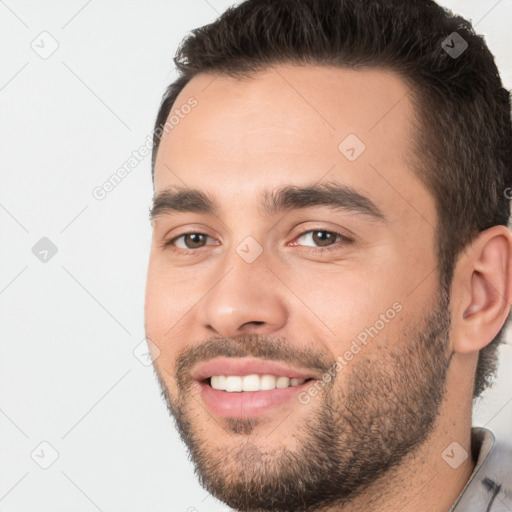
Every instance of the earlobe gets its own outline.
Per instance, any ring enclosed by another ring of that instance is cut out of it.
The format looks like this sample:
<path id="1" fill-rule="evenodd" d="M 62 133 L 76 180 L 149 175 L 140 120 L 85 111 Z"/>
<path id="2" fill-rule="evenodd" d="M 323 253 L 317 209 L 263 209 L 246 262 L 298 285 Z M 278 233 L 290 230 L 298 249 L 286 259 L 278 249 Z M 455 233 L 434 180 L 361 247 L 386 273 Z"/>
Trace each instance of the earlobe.
<path id="1" fill-rule="evenodd" d="M 455 270 L 452 286 L 452 297 L 458 297 L 457 301 L 452 301 L 452 317 L 453 351 L 461 353 L 469 353 L 478 351 L 491 342 L 498 333 L 506 320 L 511 306 L 512 296 L 512 235 L 506 226 L 494 226 L 480 234 L 458 260 Z"/>

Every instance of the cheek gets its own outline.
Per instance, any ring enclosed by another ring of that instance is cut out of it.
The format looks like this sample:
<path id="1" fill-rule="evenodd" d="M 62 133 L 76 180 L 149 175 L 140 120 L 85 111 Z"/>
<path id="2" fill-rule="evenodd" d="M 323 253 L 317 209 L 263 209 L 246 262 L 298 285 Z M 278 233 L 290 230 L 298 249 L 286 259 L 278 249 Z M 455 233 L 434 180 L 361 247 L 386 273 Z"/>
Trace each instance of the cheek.
<path id="1" fill-rule="evenodd" d="M 290 287 L 301 300 L 304 307 L 314 314 L 313 318 L 317 318 L 319 324 L 323 323 L 331 330 L 330 335 L 340 339 L 345 339 L 355 334 L 365 327 L 370 320 L 375 319 L 393 304 L 396 295 L 390 288 L 390 284 L 381 278 L 384 274 L 379 270 L 360 267 L 350 266 L 323 270 L 316 268 L 309 272 L 303 268 L 294 278 Z"/>
<path id="2" fill-rule="evenodd" d="M 397 262 L 382 253 L 380 258 L 373 258 L 371 262 L 365 261 L 353 261 L 346 265 L 340 265 L 333 268 L 301 268 L 300 275 L 290 276 L 290 287 L 301 300 L 303 309 L 315 325 L 311 333 L 334 355 L 342 355 L 353 346 L 357 352 L 357 347 L 353 342 L 366 347 L 365 343 L 377 345 L 379 340 L 385 338 L 394 339 L 400 330 L 406 307 L 406 297 L 410 289 L 408 276 L 411 272 L 399 273 Z M 300 329 L 311 329 L 311 325 L 303 325 Z M 365 352 L 372 349 L 368 347 Z"/>
<path id="3" fill-rule="evenodd" d="M 207 290 L 201 288 L 201 279 L 181 269 L 173 271 L 156 258 L 151 258 L 148 269 L 145 298 L 145 327 L 146 337 L 156 344 L 160 352 L 158 364 L 167 381 L 169 377 L 167 372 L 171 372 L 177 355 L 190 343 L 192 330 L 191 325 L 195 317 L 195 307 Z"/>
<path id="4" fill-rule="evenodd" d="M 152 257 L 149 264 L 146 284 L 145 305 L 145 318 L 148 327 L 163 336 L 170 329 L 174 330 L 182 321 L 186 321 L 186 312 L 196 304 L 201 296 L 201 290 L 199 284 L 200 280 L 182 269 L 174 270 L 169 268 L 156 257 Z"/>
<path id="5" fill-rule="evenodd" d="M 151 256 L 148 269 L 145 294 L 145 318 L 146 332 L 147 336 L 151 338 L 161 331 L 163 324 L 167 321 L 166 317 L 168 309 L 167 304 L 167 280 L 164 274 L 158 268 L 152 255 Z"/>

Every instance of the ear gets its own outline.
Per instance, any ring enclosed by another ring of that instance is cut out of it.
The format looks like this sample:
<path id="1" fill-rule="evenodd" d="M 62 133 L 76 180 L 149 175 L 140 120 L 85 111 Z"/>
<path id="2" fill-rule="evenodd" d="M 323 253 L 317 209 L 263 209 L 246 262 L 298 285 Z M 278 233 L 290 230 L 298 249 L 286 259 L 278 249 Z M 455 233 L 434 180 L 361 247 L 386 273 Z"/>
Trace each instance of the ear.
<path id="1" fill-rule="evenodd" d="M 454 352 L 469 354 L 478 351 L 493 340 L 507 319 L 512 302 L 512 234 L 506 226 L 495 226 L 482 232 L 460 256 L 455 267 L 451 291 L 452 325 L 452 347 Z"/>

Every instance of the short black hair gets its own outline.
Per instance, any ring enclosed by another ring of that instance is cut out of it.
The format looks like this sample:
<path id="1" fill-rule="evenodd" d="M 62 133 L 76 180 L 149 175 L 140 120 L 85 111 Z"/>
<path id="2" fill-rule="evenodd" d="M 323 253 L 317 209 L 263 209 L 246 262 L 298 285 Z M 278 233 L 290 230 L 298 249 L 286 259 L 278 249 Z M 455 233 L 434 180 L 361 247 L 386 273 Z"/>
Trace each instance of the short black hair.
<path id="1" fill-rule="evenodd" d="M 482 36 L 477 35 L 469 22 L 429 0 L 249 0 L 228 9 L 214 22 L 194 30 L 181 42 L 174 60 L 179 72 L 178 78 L 166 89 L 156 121 L 153 141 L 152 174 L 165 123 L 178 95 L 191 78 L 202 72 L 235 77 L 252 76 L 277 64 L 311 64 L 353 69 L 372 68 L 388 69 L 398 74 L 411 88 L 417 119 L 417 130 L 412 136 L 416 156 L 414 170 L 433 196 L 439 220 L 435 239 L 441 285 L 449 288 L 457 259 L 463 249 L 482 231 L 496 225 L 508 225 L 510 205 L 506 192 L 512 185 L 512 133 L 509 92 L 503 87 L 494 59 Z M 475 399 L 491 383 L 497 368 L 497 347 L 502 341 L 507 321 L 493 341 L 480 351 L 474 389 Z"/>

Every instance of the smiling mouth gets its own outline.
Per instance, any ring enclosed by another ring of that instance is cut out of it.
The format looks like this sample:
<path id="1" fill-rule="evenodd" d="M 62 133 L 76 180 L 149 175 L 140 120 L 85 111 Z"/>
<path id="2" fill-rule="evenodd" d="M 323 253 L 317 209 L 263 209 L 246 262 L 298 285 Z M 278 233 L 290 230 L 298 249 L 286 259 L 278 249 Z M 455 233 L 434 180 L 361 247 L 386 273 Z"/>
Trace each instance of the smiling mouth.
<path id="1" fill-rule="evenodd" d="M 219 357 L 203 363 L 192 369 L 191 376 L 198 387 L 202 401 L 209 413 L 218 417 L 245 418 L 265 415 L 269 416 L 281 414 L 280 407 L 296 407 L 301 405 L 299 396 L 320 377 L 307 368 L 294 368 L 283 362 L 277 361 L 272 361 L 249 357 Z"/>
<path id="2" fill-rule="evenodd" d="M 231 393 L 236 392 L 246 392 L 269 391 L 276 389 L 284 389 L 290 387 L 296 387 L 314 379 L 310 378 L 290 378 L 286 376 L 279 376 L 268 374 L 251 374 L 243 376 L 233 375 L 216 375 L 202 381 L 215 390 L 224 391 Z"/>

